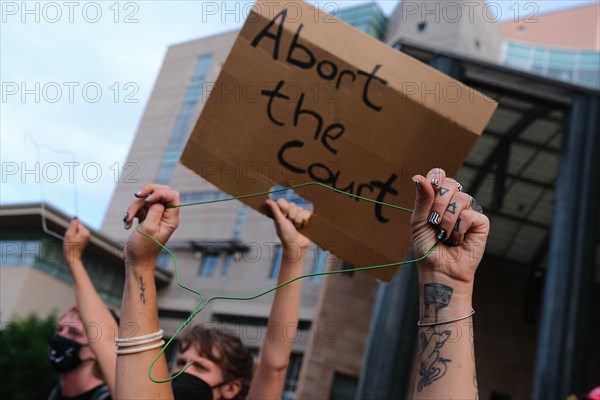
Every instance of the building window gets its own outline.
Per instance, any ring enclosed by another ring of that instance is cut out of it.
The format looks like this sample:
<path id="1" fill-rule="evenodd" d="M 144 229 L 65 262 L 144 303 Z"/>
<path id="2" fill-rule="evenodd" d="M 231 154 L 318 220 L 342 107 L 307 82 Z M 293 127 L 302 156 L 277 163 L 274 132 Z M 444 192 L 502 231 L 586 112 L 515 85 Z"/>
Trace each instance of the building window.
<path id="1" fill-rule="evenodd" d="M 41 250 L 41 242 L 33 240 L 2 240 L 0 243 L 0 260 L 2 265 L 25 265 L 32 266 Z"/>
<path id="2" fill-rule="evenodd" d="M 302 354 L 292 353 L 290 356 L 289 364 L 286 373 L 285 381 L 284 386 L 284 391 L 282 395 L 282 400 L 290 400 L 295 399 L 295 393 L 297 389 L 298 380 L 300 371 L 302 364 Z"/>
<path id="3" fill-rule="evenodd" d="M 231 196 L 223 192 L 219 191 L 208 191 L 206 192 L 187 192 L 181 193 L 180 200 L 181 204 L 197 203 L 213 201 L 231 198 Z"/>
<path id="4" fill-rule="evenodd" d="M 330 400 L 340 400 L 345 399 L 354 398 L 356 393 L 358 389 L 358 379 L 355 377 L 337 372 L 335 372 L 333 380 L 331 387 L 331 391 L 329 397 Z"/>
<path id="5" fill-rule="evenodd" d="M 355 268 L 353 265 L 347 262 L 343 262 L 342 265 L 341 270 L 347 271 L 349 272 L 344 272 L 343 274 L 347 276 L 352 277 L 354 273 L 353 269 Z"/>
<path id="6" fill-rule="evenodd" d="M 328 260 L 331 253 L 318 247 L 317 246 L 316 251 L 315 258 L 311 272 L 312 273 L 320 273 L 325 272 Z M 324 275 L 315 276 L 311 277 L 311 280 L 317 282 L 322 281 Z"/>
<path id="7" fill-rule="evenodd" d="M 199 272 L 199 276 L 204 277 L 212 277 L 214 274 L 219 264 L 219 253 L 205 253 L 202 255 L 202 259 Z"/>
<path id="8" fill-rule="evenodd" d="M 277 245 L 276 244 L 271 266 L 269 273 L 269 279 L 276 279 L 278 276 L 280 271 L 282 258 L 282 247 L 281 245 Z"/>
<path id="9" fill-rule="evenodd" d="M 225 259 L 225 261 L 221 272 L 221 276 L 226 276 L 228 275 L 232 265 L 234 261 L 234 254 L 232 253 L 228 253 Z"/>
<path id="10" fill-rule="evenodd" d="M 164 269 L 168 269 L 169 265 L 169 260 L 170 262 L 171 257 L 169 253 L 163 249 L 159 254 L 157 258 L 156 265 Z"/>
<path id="11" fill-rule="evenodd" d="M 417 24 L 417 28 L 418 32 L 424 32 L 426 30 L 427 24 L 425 21 L 423 21 Z"/>
<path id="12" fill-rule="evenodd" d="M 213 59 L 213 54 L 201 55 L 197 60 L 195 67 L 185 92 L 184 101 L 181 107 L 174 127 L 172 132 L 155 180 L 158 184 L 169 184 L 186 140 L 191 130 L 192 122 L 194 118 L 194 113 L 193 113 L 199 100 L 203 97 L 205 80 L 208 75 Z"/>

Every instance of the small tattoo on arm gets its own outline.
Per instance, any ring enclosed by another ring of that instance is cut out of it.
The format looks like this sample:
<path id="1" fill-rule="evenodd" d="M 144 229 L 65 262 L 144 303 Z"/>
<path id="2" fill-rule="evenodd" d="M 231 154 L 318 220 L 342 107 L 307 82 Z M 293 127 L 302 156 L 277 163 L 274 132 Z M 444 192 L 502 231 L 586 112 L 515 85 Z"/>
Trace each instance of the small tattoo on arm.
<path id="1" fill-rule="evenodd" d="M 447 286 L 440 284 L 433 283 L 431 284 L 425 284 L 423 289 L 424 291 L 425 317 L 429 317 L 431 315 L 429 313 L 432 306 L 434 310 L 435 316 L 435 322 L 439 321 L 438 320 L 438 313 L 440 309 L 447 307 L 451 300 L 453 289 Z"/>
<path id="2" fill-rule="evenodd" d="M 145 292 L 145 285 L 141 276 L 140 279 L 140 301 L 144 304 L 146 303 Z"/>

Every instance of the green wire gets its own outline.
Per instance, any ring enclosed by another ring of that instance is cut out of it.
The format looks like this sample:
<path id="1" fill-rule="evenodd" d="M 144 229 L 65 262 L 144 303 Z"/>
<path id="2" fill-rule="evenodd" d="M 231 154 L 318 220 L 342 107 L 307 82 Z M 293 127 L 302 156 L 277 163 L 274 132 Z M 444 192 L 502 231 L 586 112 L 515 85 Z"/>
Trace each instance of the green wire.
<path id="1" fill-rule="evenodd" d="M 246 297 L 218 296 L 211 297 L 207 301 L 203 303 L 203 297 L 202 293 L 186 286 L 180 280 L 179 269 L 176 257 L 169 249 L 157 240 L 141 231 L 140 228 L 144 223 L 140 223 L 136 229 L 141 234 L 153 241 L 169 254 L 173 259 L 177 284 L 184 289 L 198 296 L 199 300 L 190 315 L 175 332 L 171 338 L 166 343 L 152 362 L 148 370 L 148 376 L 154 383 L 167 383 L 178 377 L 188 369 L 194 362 L 188 363 L 183 369 L 173 376 L 163 380 L 155 379 L 151 373 L 155 364 L 178 334 L 192 321 L 194 317 L 202 311 L 207 305 L 216 300 L 248 301 L 259 298 L 301 279 L 312 277 L 359 271 L 375 270 L 417 262 L 422 260 L 429 256 L 438 244 L 434 244 L 429 251 L 419 258 L 411 260 L 386 264 L 333 271 L 328 271 L 303 275 L 287 281 L 254 296 Z M 196 205 L 202 205 L 262 196 L 308 186 L 320 186 L 328 189 L 340 194 L 403 211 L 412 213 L 413 210 L 387 203 L 374 200 L 346 192 L 318 182 L 309 182 L 269 191 L 220 199 L 169 206 L 166 208 L 178 208 Z"/>

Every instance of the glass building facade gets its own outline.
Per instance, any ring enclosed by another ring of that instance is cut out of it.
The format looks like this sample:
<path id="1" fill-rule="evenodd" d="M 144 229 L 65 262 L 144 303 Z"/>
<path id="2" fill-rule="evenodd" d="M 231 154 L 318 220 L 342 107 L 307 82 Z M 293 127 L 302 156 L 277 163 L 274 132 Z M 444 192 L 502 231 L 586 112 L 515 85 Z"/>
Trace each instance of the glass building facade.
<path id="1" fill-rule="evenodd" d="M 338 18 L 360 30 L 380 40 L 384 40 L 388 19 L 383 13 L 380 7 L 375 3 L 370 3 L 362 5 L 341 9 L 331 13 Z"/>
<path id="2" fill-rule="evenodd" d="M 586 51 L 536 46 L 531 44 L 507 41 L 503 45 L 500 62 L 507 66 L 541 75 L 550 78 L 582 86 L 594 88 L 600 88 L 600 52 L 594 51 Z"/>

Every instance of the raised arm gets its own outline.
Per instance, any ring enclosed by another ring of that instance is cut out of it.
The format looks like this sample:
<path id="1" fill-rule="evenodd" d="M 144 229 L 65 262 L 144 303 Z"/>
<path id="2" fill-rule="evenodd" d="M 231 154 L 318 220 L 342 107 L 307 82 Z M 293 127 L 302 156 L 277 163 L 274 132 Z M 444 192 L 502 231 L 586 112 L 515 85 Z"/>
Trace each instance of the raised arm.
<path id="1" fill-rule="evenodd" d="M 293 341 L 296 335 L 299 318 L 299 312 L 301 296 L 301 281 L 299 280 L 276 291 L 268 322 L 268 331 L 264 342 L 259 364 L 251 385 L 248 399 L 281 399 L 287 369 L 289 362 Z M 277 285 L 301 276 L 305 257 L 310 241 L 297 231 L 307 223 L 311 213 L 304 209 L 281 199 L 276 202 L 266 200 L 272 212 L 277 233 L 282 243 L 282 260 Z"/>
<path id="2" fill-rule="evenodd" d="M 475 272 L 482 258 L 489 230 L 489 219 L 473 208 L 481 210 L 470 196 L 461 192 L 460 186 L 455 180 L 446 177 L 442 169 L 434 169 L 425 176 L 417 175 L 413 179 L 417 187 L 415 210 L 412 217 L 412 233 L 415 258 L 421 257 L 437 243 L 435 251 L 418 264 L 419 278 L 420 314 L 416 379 L 413 395 L 414 399 L 435 398 L 472 399 L 478 398 L 473 339 L 473 318 L 472 297 Z"/>
<path id="3" fill-rule="evenodd" d="M 90 340 L 90 346 L 96 356 L 106 383 L 113 398 L 115 397 L 115 379 L 116 357 L 114 350 L 114 330 L 116 323 L 108 308 L 97 292 L 82 262 L 82 254 L 90 239 L 90 231 L 74 217 L 67 229 L 63 243 L 63 250 L 64 258 L 73 279 L 75 295 L 79 310 L 79 314 L 84 326 L 92 326 L 98 329 L 100 333 L 95 340 Z"/>
<path id="4" fill-rule="evenodd" d="M 157 257 L 161 249 L 159 245 L 135 229 L 131 234 L 124 251 L 126 274 L 119 333 L 120 338 L 138 337 L 155 333 L 159 330 L 156 289 L 154 272 Z M 128 209 L 124 218 L 125 228 L 131 228 L 134 218 L 138 218 L 141 224 L 139 230 L 164 245 L 179 224 L 179 208 L 168 208 L 169 205 L 179 205 L 179 193 L 161 185 L 147 185 L 134 194 L 138 199 Z M 116 374 L 116 399 L 173 399 L 171 384 L 160 384 L 152 382 L 147 374 L 150 365 L 159 352 L 160 347 L 131 354 L 118 355 Z M 166 380 L 169 376 L 166 360 L 163 354 L 157 361 L 152 372 L 153 378 Z M 150 346 L 146 343 L 135 347 L 139 348 Z"/>

